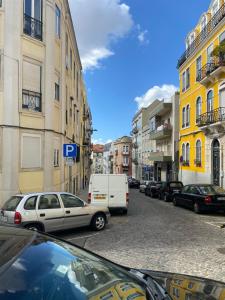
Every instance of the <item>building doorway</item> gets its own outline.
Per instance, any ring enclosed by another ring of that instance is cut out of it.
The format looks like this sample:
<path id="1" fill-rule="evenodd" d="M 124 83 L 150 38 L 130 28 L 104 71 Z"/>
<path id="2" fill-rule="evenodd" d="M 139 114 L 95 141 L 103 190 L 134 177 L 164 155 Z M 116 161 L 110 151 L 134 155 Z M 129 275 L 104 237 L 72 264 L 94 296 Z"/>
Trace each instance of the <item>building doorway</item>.
<path id="1" fill-rule="evenodd" d="M 220 183 L 220 144 L 218 140 L 216 138 L 212 143 L 212 178 L 213 184 L 218 185 L 219 187 Z"/>

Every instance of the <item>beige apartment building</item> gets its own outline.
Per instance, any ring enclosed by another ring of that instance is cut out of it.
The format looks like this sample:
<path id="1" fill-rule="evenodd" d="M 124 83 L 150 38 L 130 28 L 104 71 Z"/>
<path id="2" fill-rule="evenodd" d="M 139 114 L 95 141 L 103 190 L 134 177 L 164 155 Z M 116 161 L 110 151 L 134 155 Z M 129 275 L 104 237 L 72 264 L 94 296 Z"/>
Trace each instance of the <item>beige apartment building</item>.
<path id="1" fill-rule="evenodd" d="M 85 88 L 82 76 L 82 69 L 73 25 L 69 7 L 68 0 L 19 0 L 15 1 L 1 0 L 0 5 L 0 202 L 4 201 L 10 194 L 44 191 L 56 191 L 61 190 L 76 193 L 85 185 L 85 176 L 89 176 L 90 136 L 92 132 L 91 125 L 91 113 L 87 102 Z M 67 165 L 62 153 L 62 147 L 64 143 L 76 143 L 78 147 L 78 154 L 71 166 Z"/>
<path id="2" fill-rule="evenodd" d="M 122 136 L 124 137 L 119 138 L 113 143 L 114 147 L 113 160 L 113 174 L 125 174 L 128 176 L 132 176 L 132 138 L 127 136 Z"/>

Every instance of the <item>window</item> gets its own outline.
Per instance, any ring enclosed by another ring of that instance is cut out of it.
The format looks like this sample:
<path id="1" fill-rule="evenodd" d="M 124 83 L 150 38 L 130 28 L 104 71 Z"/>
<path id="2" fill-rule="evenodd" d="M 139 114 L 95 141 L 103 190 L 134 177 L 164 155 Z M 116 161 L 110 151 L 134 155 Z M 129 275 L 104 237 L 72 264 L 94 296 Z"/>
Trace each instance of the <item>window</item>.
<path id="1" fill-rule="evenodd" d="M 199 139 L 196 143 L 196 164 L 200 164 L 201 162 L 201 153 L 202 151 L 201 146 L 201 142 Z"/>
<path id="2" fill-rule="evenodd" d="M 207 62 L 209 65 L 212 61 L 212 58 L 213 60 L 211 53 L 212 55 L 213 48 L 213 44 L 211 44 L 207 49 Z"/>
<path id="3" fill-rule="evenodd" d="M 25 210 L 35 210 L 36 208 L 36 206 L 37 196 L 32 196 L 34 197 L 31 197 L 27 199 L 25 204 L 24 207 Z"/>
<path id="4" fill-rule="evenodd" d="M 207 112 L 209 112 L 213 110 L 213 92 L 211 89 L 207 94 Z"/>
<path id="5" fill-rule="evenodd" d="M 183 161 L 187 160 L 186 159 L 186 149 L 185 144 L 182 144 L 182 153 Z"/>
<path id="6" fill-rule="evenodd" d="M 56 4 L 55 9 L 55 33 L 57 38 L 60 38 L 61 32 L 61 14 L 60 10 Z"/>
<path id="7" fill-rule="evenodd" d="M 60 195 L 63 202 L 65 208 L 82 207 L 84 207 L 84 202 L 80 199 L 71 195 L 67 194 L 62 194 Z"/>
<path id="8" fill-rule="evenodd" d="M 187 90 L 190 86 L 190 69 L 189 67 L 186 71 L 186 88 Z"/>
<path id="9" fill-rule="evenodd" d="M 55 100 L 59 101 L 60 99 L 60 80 L 59 76 L 56 75 L 55 82 Z"/>
<path id="10" fill-rule="evenodd" d="M 196 103 L 196 122 L 197 124 L 200 120 L 199 121 L 201 114 L 201 97 L 198 97 Z"/>
<path id="11" fill-rule="evenodd" d="M 36 39 L 41 40 L 42 40 L 42 0 L 24 0 L 24 33 Z"/>
<path id="12" fill-rule="evenodd" d="M 214 16 L 217 12 L 219 9 L 219 0 L 214 0 L 214 3 L 213 1 L 211 12 L 212 16 Z"/>
<path id="13" fill-rule="evenodd" d="M 190 161 L 190 145 L 188 142 L 186 145 L 186 162 L 189 163 Z"/>
<path id="14" fill-rule="evenodd" d="M 190 107 L 191 106 L 187 105 L 186 110 L 186 126 L 187 128 L 190 124 Z"/>
<path id="15" fill-rule="evenodd" d="M 70 49 L 70 69 L 72 70 L 73 63 L 72 56 L 72 49 Z"/>
<path id="16" fill-rule="evenodd" d="M 66 32 L 65 50 L 66 58 L 66 68 L 70 67 L 69 66 L 68 55 L 69 48 L 68 41 L 68 35 Z"/>
<path id="17" fill-rule="evenodd" d="M 207 21 L 207 17 L 208 16 L 204 15 L 201 20 L 201 31 L 204 31 L 206 29 Z"/>
<path id="18" fill-rule="evenodd" d="M 182 77 L 182 90 L 184 93 L 186 86 L 186 74 L 187 73 L 183 72 Z"/>
<path id="19" fill-rule="evenodd" d="M 25 61 L 23 61 L 23 89 L 22 93 L 23 95 L 22 104 L 22 108 L 30 110 L 35 111 L 41 112 L 41 66 Z"/>
<path id="20" fill-rule="evenodd" d="M 0 7 L 2 7 L 2 0 L 0 0 Z"/>
<path id="21" fill-rule="evenodd" d="M 30 168 L 41 168 L 41 136 L 37 135 L 24 134 L 22 135 L 21 148 L 21 168 L 29 169 Z"/>
<path id="22" fill-rule="evenodd" d="M 59 149 L 54 149 L 54 167 L 58 167 L 59 165 Z"/>
<path id="23" fill-rule="evenodd" d="M 58 196 L 54 194 L 44 194 L 46 195 L 41 195 L 39 201 L 38 209 L 40 210 L 45 209 L 57 209 L 61 208 L 59 201 Z"/>
<path id="24" fill-rule="evenodd" d="M 222 43 L 225 39 L 225 30 L 219 37 L 219 42 Z"/>
<path id="25" fill-rule="evenodd" d="M 187 108 L 183 107 L 182 112 L 182 127 L 183 129 L 186 125 L 186 109 Z"/>
<path id="26" fill-rule="evenodd" d="M 202 79 L 201 78 L 201 74 L 202 62 L 202 58 L 203 57 L 199 56 L 196 61 L 196 80 Z"/>
<path id="27" fill-rule="evenodd" d="M 124 165 L 128 166 L 129 162 L 129 158 L 126 156 L 124 157 L 123 158 L 123 163 Z"/>
<path id="28" fill-rule="evenodd" d="M 200 193 L 197 187 L 193 186 L 190 186 L 188 192 L 188 193 L 193 194 L 200 194 Z M 193 287 L 189 287 L 189 286 L 188 284 L 188 288 L 191 288 Z"/>

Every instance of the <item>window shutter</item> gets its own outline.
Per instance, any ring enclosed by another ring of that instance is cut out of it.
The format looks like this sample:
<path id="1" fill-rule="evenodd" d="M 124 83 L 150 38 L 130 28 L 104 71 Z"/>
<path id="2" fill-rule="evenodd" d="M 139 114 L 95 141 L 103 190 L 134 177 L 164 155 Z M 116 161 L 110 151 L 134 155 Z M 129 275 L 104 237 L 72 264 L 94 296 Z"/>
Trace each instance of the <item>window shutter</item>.
<path id="1" fill-rule="evenodd" d="M 23 89 L 26 90 L 34 92 L 41 93 L 41 67 L 37 65 L 33 64 L 29 62 L 24 61 L 23 64 Z"/>
<path id="2" fill-rule="evenodd" d="M 22 135 L 22 141 L 21 166 L 23 168 L 40 168 L 41 166 L 41 137 L 39 136 Z"/>

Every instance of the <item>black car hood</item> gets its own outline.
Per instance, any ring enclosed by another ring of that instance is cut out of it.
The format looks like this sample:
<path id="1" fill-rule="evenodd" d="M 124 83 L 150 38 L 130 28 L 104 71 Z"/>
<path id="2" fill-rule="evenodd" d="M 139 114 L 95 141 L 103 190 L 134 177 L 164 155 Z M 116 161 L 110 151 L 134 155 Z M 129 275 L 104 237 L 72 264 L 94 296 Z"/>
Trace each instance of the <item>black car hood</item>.
<path id="1" fill-rule="evenodd" d="M 171 299 L 198 300 L 225 300 L 225 283 L 219 282 L 213 280 L 191 276 L 172 273 L 160 272 L 145 270 L 140 271 L 151 276 L 156 282 L 166 290 Z"/>

